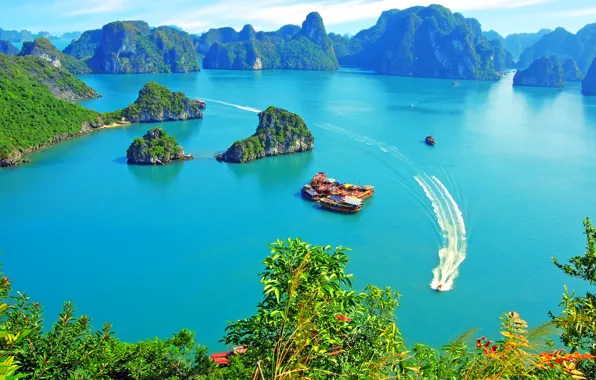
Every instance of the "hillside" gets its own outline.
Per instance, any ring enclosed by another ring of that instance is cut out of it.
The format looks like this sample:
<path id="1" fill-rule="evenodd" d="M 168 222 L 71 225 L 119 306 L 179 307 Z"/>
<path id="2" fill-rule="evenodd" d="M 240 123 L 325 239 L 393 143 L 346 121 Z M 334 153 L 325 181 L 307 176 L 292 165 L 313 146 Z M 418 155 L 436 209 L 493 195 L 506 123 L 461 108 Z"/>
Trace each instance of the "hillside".
<path id="1" fill-rule="evenodd" d="M 315 12 L 309 14 L 299 30 L 295 33 L 296 29 L 291 26 L 284 27 L 277 32 L 266 33 L 262 32 L 256 33 L 251 26 L 245 26 L 243 30 L 235 36 L 228 32 L 225 37 L 238 39 L 237 41 L 228 43 L 216 42 L 212 44 L 203 62 L 204 67 L 208 69 L 232 69 L 251 70 L 274 69 L 321 70 L 334 70 L 339 67 L 331 40 L 327 35 L 323 21 L 319 14 Z"/>
<path id="2" fill-rule="evenodd" d="M 334 44 L 340 46 L 338 59 L 341 64 L 360 66 L 375 70 L 383 74 L 403 76 L 442 78 L 494 80 L 498 79 L 492 59 L 493 55 L 499 47 L 494 48 L 482 34 L 480 23 L 474 19 L 467 19 L 458 13 L 453 13 L 448 9 L 439 5 L 433 5 L 426 7 L 414 7 L 403 10 L 391 10 L 383 12 L 375 26 L 360 32 L 350 39 L 334 35 Z M 506 52 L 497 51 L 499 56 L 503 55 L 503 63 L 506 59 Z"/>
<path id="3" fill-rule="evenodd" d="M 103 124 L 100 114 L 77 105 L 57 98 L 52 93 L 73 93 L 80 97 L 96 94 L 79 80 L 64 70 L 53 66 L 40 58 L 30 56 L 26 57 L 19 57 L 0 55 L 0 119 L 2 123 L 0 130 L 0 166 L 17 165 L 22 159 L 24 154 L 41 147 L 55 143 L 64 139 L 84 133 Z"/>
<path id="4" fill-rule="evenodd" d="M 46 38 L 42 37 L 38 37 L 33 42 L 24 42 L 21 50 L 18 56 L 36 56 L 46 60 L 56 67 L 62 67 L 70 72 L 74 74 L 86 74 L 91 73 L 91 71 L 84 62 L 61 52 Z"/>

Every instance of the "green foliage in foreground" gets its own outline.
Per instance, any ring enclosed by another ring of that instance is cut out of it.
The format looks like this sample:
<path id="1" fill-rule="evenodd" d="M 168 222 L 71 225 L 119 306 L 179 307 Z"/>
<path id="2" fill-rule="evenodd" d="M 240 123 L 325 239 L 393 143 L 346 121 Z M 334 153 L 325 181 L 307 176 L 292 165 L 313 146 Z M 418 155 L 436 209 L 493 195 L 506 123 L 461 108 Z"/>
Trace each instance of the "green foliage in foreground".
<path id="1" fill-rule="evenodd" d="M 55 92 L 70 91 L 79 94 L 89 92 L 89 88 L 76 78 L 63 70 L 55 68 L 48 63 L 37 57 L 16 57 L 0 55 L 0 166 L 12 163 L 19 160 L 22 153 L 34 148 L 43 146 L 80 133 L 84 126 L 101 126 L 101 120 L 98 113 L 57 98 L 52 94 L 51 87 Z"/>
<path id="2" fill-rule="evenodd" d="M 396 325 L 395 312 L 400 296 L 390 288 L 380 289 L 370 285 L 361 293 L 352 288 L 353 276 L 344 271 L 348 262 L 347 248 L 312 246 L 298 239 L 276 242 L 269 246 L 271 254 L 263 261 L 265 268 L 261 275 L 263 298 L 253 316 L 231 323 L 224 338 L 225 343 L 244 346 L 246 353 L 229 356 L 229 366 L 220 368 L 209 362 L 206 348 L 195 343 L 194 334 L 185 329 L 166 340 L 156 339 L 134 343 L 125 343 L 114 337 L 109 324 L 96 332 L 92 331 L 89 317 L 75 317 L 75 309 L 67 302 L 57 321 L 44 333 L 40 306 L 19 293 L 12 297 L 8 279 L 0 279 L 0 376 L 10 380 L 25 375 L 31 379 L 213 379 L 239 380 L 254 379 L 428 379 L 432 380 L 487 379 L 579 379 L 594 378 L 594 355 L 582 354 L 577 350 L 594 350 L 594 321 L 593 295 L 582 297 L 566 296 L 563 316 L 552 316 L 564 332 L 563 341 L 573 352 L 554 351 L 548 337 L 552 335 L 554 324 L 548 323 L 531 330 L 515 311 L 501 317 L 501 337 L 492 341 L 485 337 L 471 338 L 474 330 L 438 350 L 419 344 L 408 350 Z M 586 255 L 573 258 L 568 265 L 555 264 L 571 275 L 596 283 L 596 231 L 586 219 L 585 226 L 588 242 Z"/>

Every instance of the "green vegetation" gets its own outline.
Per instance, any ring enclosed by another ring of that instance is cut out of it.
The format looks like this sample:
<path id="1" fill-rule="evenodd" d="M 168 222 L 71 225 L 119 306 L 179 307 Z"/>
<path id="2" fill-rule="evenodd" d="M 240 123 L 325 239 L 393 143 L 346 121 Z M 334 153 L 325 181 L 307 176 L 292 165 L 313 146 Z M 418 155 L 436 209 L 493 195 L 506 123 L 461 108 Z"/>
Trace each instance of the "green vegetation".
<path id="1" fill-rule="evenodd" d="M 93 56 L 96 50 L 101 44 L 102 31 L 99 29 L 97 30 L 92 30 L 84 32 L 78 39 L 72 42 L 65 48 L 63 52 L 77 59 L 85 60 Z"/>
<path id="2" fill-rule="evenodd" d="M 205 68 L 250 70 L 271 69 L 322 70 L 334 70 L 339 67 L 332 43 L 326 33 L 321 17 L 316 13 L 310 13 L 301 28 L 290 25 L 283 27 L 277 32 L 263 32 L 255 33 L 253 28 L 248 24 L 240 33 L 234 34 L 226 30 L 220 30 L 219 33 L 226 32 L 224 36 L 217 34 L 215 30 L 208 32 L 207 36 L 201 38 L 199 42 L 203 48 L 214 38 L 224 39 L 231 42 L 225 42 L 217 40 L 212 42 L 204 61 Z"/>
<path id="3" fill-rule="evenodd" d="M 135 102 L 126 108 L 121 110 L 104 114 L 106 123 L 111 123 L 119 121 L 123 118 L 128 121 L 135 123 L 140 122 L 151 122 L 169 120 L 181 120 L 202 117 L 201 106 L 199 102 L 188 99 L 184 93 L 180 92 L 172 92 L 167 88 L 155 82 L 150 82 L 143 87 L 139 92 L 139 96 Z"/>
<path id="4" fill-rule="evenodd" d="M 564 71 L 563 67 L 559 61 L 555 56 L 539 58 L 532 63 L 528 69 L 524 70 L 518 70 L 515 75 L 513 81 L 513 86 L 528 86 L 551 87 L 564 87 L 565 83 L 564 76 Z"/>
<path id="5" fill-rule="evenodd" d="M 196 344 L 193 332 L 184 329 L 165 340 L 157 339 L 127 344 L 114 337 L 111 325 L 106 324 L 98 331 L 93 331 L 90 317 L 76 317 L 74 307 L 67 302 L 55 323 L 46 331 L 40 305 L 20 293 L 13 295 L 7 278 L 0 279 L 0 374 L 38 379 L 217 379 L 234 380 L 257 379 L 385 379 L 438 380 L 451 379 L 554 380 L 595 378 L 596 296 L 589 292 L 580 297 L 565 291 L 561 316 L 551 313 L 552 321 L 531 330 L 516 312 L 505 313 L 501 318 L 501 337 L 492 341 L 472 330 L 438 350 L 422 344 L 407 346 L 397 326 L 395 314 L 401 295 L 389 288 L 381 289 L 368 284 L 362 292 L 353 288 L 354 277 L 345 271 L 348 261 L 347 248 L 317 247 L 296 239 L 276 242 L 268 247 L 271 253 L 265 260 L 261 279 L 263 295 L 253 316 L 230 323 L 223 338 L 224 343 L 245 348 L 245 353 L 229 356 L 229 366 L 217 367 L 208 360 L 206 347 Z M 588 219 L 584 223 L 587 240 L 586 254 L 572 258 L 565 266 L 553 258 L 556 265 L 571 276 L 583 279 L 593 286 L 596 282 L 596 231 Z M 570 351 L 556 350 L 549 339 L 557 326 L 562 332 L 561 341 Z"/>
<path id="6" fill-rule="evenodd" d="M 178 144 L 174 137 L 170 136 L 160 127 L 150 129 L 142 138 L 136 138 L 127 150 L 127 157 L 128 163 L 137 164 L 160 165 L 166 164 L 171 161 L 181 158 L 181 154 L 183 150 Z"/>
<path id="7" fill-rule="evenodd" d="M 61 52 L 55 47 L 52 44 L 49 40 L 43 37 L 38 37 L 32 42 L 25 42 L 19 56 L 25 56 L 32 55 L 41 57 L 49 61 L 59 63 L 59 65 L 74 74 L 84 74 L 91 73 L 91 71 L 83 61 L 80 61 L 75 58 Z"/>
<path id="8" fill-rule="evenodd" d="M 94 48 L 94 53 L 92 57 L 87 59 L 86 64 L 98 73 L 161 73 L 199 71 L 198 57 L 191 37 L 187 33 L 174 28 L 165 26 L 152 29 L 147 23 L 140 21 L 117 21 L 104 26 L 101 31 L 101 37 L 96 34 L 90 35 L 88 40 L 73 43 L 65 50 L 72 51 L 79 55 L 86 54 Z"/>
<path id="9" fill-rule="evenodd" d="M 217 160 L 228 162 L 243 163 L 252 161 L 267 156 L 300 152 L 313 149 L 314 143 L 314 138 L 308 129 L 303 119 L 298 115 L 277 107 L 270 106 L 264 111 L 259 114 L 259 124 L 255 133 L 250 137 L 236 142 L 224 153 L 216 156 Z"/>
<path id="10" fill-rule="evenodd" d="M 2 123 L 0 130 L 0 166 L 13 165 L 19 162 L 23 154 L 33 149 L 45 146 L 78 134 L 89 128 L 103 125 L 98 113 L 57 98 L 52 93 L 62 94 L 73 93 L 81 97 L 85 94 L 94 93 L 89 87 L 64 70 L 54 67 L 39 57 L 17 57 L 0 55 L 0 119 Z"/>

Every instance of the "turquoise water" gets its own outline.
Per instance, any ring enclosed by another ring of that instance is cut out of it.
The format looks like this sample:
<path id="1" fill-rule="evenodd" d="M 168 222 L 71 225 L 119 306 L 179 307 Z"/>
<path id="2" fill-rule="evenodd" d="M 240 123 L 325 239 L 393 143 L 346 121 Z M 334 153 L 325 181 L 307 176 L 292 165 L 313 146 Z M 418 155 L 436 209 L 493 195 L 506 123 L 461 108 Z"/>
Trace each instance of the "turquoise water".
<path id="1" fill-rule="evenodd" d="M 396 288 L 403 294 L 398 322 L 408 342 L 423 342 L 438 346 L 475 326 L 487 334 L 495 334 L 501 312 L 517 311 L 534 326 L 547 320 L 547 311 L 556 309 L 565 284 L 581 290 L 581 285 L 565 277 L 551 263 L 551 255 L 564 259 L 583 252 L 582 217 L 596 216 L 594 152 L 596 148 L 596 99 L 581 97 L 578 84 L 571 84 L 564 90 L 511 88 L 511 75 L 499 83 L 465 82 L 454 88 L 450 81 L 389 77 L 353 70 L 332 73 L 211 71 L 179 75 L 83 76 L 83 80 L 105 96 L 84 105 L 103 112 L 128 105 L 146 82 L 153 80 L 194 97 L 209 98 L 204 120 L 160 124 L 198 159 L 165 167 L 132 167 L 123 163 L 127 145 L 154 125 L 134 125 L 124 129 L 103 130 L 31 155 L 33 164 L 0 171 L 0 245 L 5 270 L 17 288 L 43 304 L 49 320 L 54 321 L 63 302 L 72 299 L 79 311 L 92 317 L 96 326 L 108 320 L 121 338 L 133 340 L 168 336 L 184 327 L 192 328 L 201 342 L 217 349 L 227 321 L 251 315 L 261 294 L 258 273 L 269 250 L 264 246 L 278 238 L 299 237 L 312 243 L 351 246 L 349 268 L 361 289 L 368 283 Z M 245 165 L 220 164 L 211 158 L 236 140 L 252 134 L 258 122 L 256 112 L 273 104 L 301 114 L 316 137 L 316 149 L 310 153 L 265 159 Z M 299 197 L 300 186 L 319 170 L 346 182 L 375 184 L 377 193 L 356 216 L 325 212 Z M 466 254 L 450 291 L 437 293 L 429 287 L 443 247 L 454 261 Z M 431 188 L 440 201 L 446 240 L 431 202 L 414 176 L 432 186 L 434 175 L 449 193 Z M 437 145 L 431 148 L 422 143 L 428 133 L 436 137 Z"/>

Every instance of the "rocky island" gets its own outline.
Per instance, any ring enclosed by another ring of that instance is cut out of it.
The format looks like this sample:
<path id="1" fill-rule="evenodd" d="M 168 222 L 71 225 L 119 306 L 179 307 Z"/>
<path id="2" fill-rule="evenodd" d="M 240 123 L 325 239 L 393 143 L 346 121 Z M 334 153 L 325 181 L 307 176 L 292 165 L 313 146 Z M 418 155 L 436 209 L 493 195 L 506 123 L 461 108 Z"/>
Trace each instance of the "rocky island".
<path id="1" fill-rule="evenodd" d="M 64 51 L 76 58 L 84 59 L 86 65 L 94 73 L 116 74 L 125 73 L 179 73 L 195 71 L 199 70 L 198 58 L 193 41 L 188 33 L 168 26 L 161 26 L 153 29 L 144 21 L 118 21 L 107 24 L 100 30 L 93 30 L 85 32 L 78 40 L 72 42 Z"/>
<path id="2" fill-rule="evenodd" d="M 270 106 L 264 111 L 259 113 L 259 124 L 255 133 L 250 137 L 243 140 L 237 141 L 225 152 L 216 156 L 217 160 L 222 162 L 239 163 L 245 163 L 269 156 L 283 155 L 309 151 L 314 148 L 314 138 L 303 119 L 298 115 L 277 107 Z"/>
<path id="3" fill-rule="evenodd" d="M 196 119 L 204 117 L 200 109 L 205 109 L 205 103 L 202 101 L 189 99 L 183 92 L 172 92 L 167 88 L 155 82 L 150 82 L 143 87 L 139 92 L 139 96 L 135 102 L 124 109 L 106 114 L 111 119 L 121 121 L 126 121 L 132 123 L 142 123 Z"/>
<path id="4" fill-rule="evenodd" d="M 582 94 L 589 96 L 596 96 L 596 57 L 592 63 L 582 83 Z"/>
<path id="5" fill-rule="evenodd" d="M 205 69 L 230 69 L 253 70 L 277 69 L 312 70 L 336 70 L 339 66 L 332 43 L 326 32 L 321 16 L 317 12 L 308 14 L 300 29 L 290 25 L 281 28 L 278 32 L 257 32 L 248 24 L 241 32 L 235 35 L 229 31 L 218 36 L 227 40 L 236 39 L 236 41 L 227 43 L 216 41 L 211 45 L 203 63 Z M 199 48 L 203 48 L 208 41 L 199 40 Z M 212 32 L 212 37 L 217 36 Z"/>
<path id="6" fill-rule="evenodd" d="M 524 70 L 518 70 L 515 75 L 513 81 L 513 86 L 524 86 L 547 87 L 564 87 L 564 70 L 556 56 L 539 58 L 532 63 L 528 69 Z"/>
<path id="7" fill-rule="evenodd" d="M 92 72 L 83 61 L 80 61 L 75 58 L 61 52 L 46 38 L 42 37 L 38 37 L 33 42 L 25 42 L 18 56 L 28 56 L 30 55 L 39 57 L 46 60 L 56 67 L 62 67 L 70 72 L 74 74 L 87 74 Z"/>
<path id="8" fill-rule="evenodd" d="M 19 53 L 19 51 L 13 44 L 8 41 L 4 40 L 0 40 L 0 53 L 3 54 L 11 55 L 15 55 Z"/>
<path id="9" fill-rule="evenodd" d="M 170 136 L 160 127 L 150 129 L 142 138 L 136 138 L 127 150 L 127 160 L 128 164 L 146 165 L 165 165 L 173 161 L 180 160 L 188 160 L 193 159 L 193 155 L 186 155 L 182 147 L 178 145 L 177 141 L 174 137 Z"/>
<path id="10" fill-rule="evenodd" d="M 500 70 L 506 65 L 507 56 L 500 45 L 492 46 L 482 33 L 480 23 L 474 19 L 467 19 L 459 13 L 453 13 L 448 9 L 439 5 L 431 5 L 427 7 L 417 6 L 402 10 L 391 10 L 383 12 L 375 25 L 369 29 L 363 30 L 351 38 L 333 35 L 334 46 L 342 46 L 337 50 L 339 63 L 347 65 L 353 65 L 368 68 L 383 74 L 414 77 L 484 80 L 498 80 L 499 76 L 495 70 L 493 59 L 495 52 L 499 57 Z"/>
<path id="11" fill-rule="evenodd" d="M 576 63 L 573 59 L 569 58 L 563 63 L 564 77 L 564 81 L 582 81 L 584 77 L 583 73 L 581 71 Z"/>

